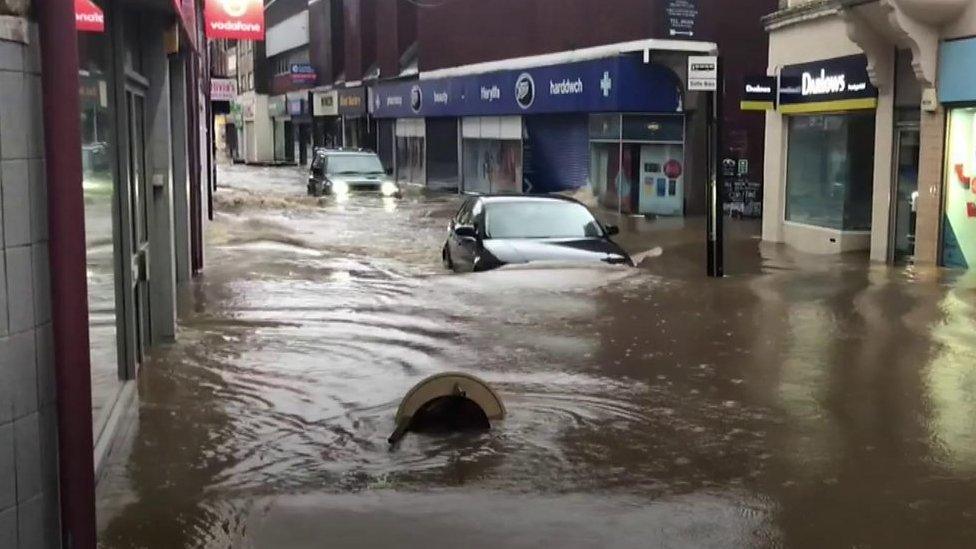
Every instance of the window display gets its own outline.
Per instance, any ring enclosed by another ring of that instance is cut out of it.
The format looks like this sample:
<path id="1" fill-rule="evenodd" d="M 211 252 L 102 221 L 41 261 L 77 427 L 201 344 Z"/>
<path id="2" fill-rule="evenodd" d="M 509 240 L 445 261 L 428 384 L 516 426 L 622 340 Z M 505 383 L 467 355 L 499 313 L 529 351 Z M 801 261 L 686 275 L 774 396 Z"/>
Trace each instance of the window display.
<path id="1" fill-rule="evenodd" d="M 522 171 L 522 142 L 513 140 L 466 139 L 463 143 L 464 165 L 464 191 L 483 194 L 496 193 L 518 193 L 522 191 L 521 175 Z"/>
<path id="2" fill-rule="evenodd" d="M 874 156 L 875 115 L 870 113 L 793 116 L 789 120 L 786 217 L 787 221 L 845 231 L 867 231 L 871 229 Z"/>
<path id="3" fill-rule="evenodd" d="M 950 267 L 968 268 L 976 264 L 976 108 L 953 109 L 949 116 L 949 134 L 946 154 L 947 170 L 945 181 L 945 206 L 943 229 L 943 246 L 942 261 L 945 266 Z"/>
<path id="4" fill-rule="evenodd" d="M 425 162 L 426 158 L 425 147 L 425 138 L 421 137 L 405 137 L 397 136 L 396 141 L 396 180 L 416 184 L 424 183 L 425 179 Z"/>
<path id="5" fill-rule="evenodd" d="M 118 347 L 118 319 L 116 299 L 117 266 L 113 220 L 117 206 L 118 197 L 113 171 L 115 159 L 115 117 L 112 93 L 113 85 L 111 74 L 112 59 L 109 33 L 86 33 L 78 33 L 81 132 L 83 177 L 87 258 L 91 374 L 94 429 L 96 435 L 106 420 L 122 384 Z"/>

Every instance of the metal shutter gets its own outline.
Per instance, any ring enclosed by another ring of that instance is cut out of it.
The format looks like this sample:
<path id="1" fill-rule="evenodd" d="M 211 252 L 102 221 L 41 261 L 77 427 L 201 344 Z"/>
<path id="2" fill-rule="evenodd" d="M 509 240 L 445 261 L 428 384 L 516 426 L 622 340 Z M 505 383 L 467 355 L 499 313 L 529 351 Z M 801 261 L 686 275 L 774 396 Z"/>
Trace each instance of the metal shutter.
<path id="1" fill-rule="evenodd" d="M 587 114 L 573 113 L 574 114 L 534 115 L 524 117 L 526 133 L 524 145 L 524 188 L 527 193 L 549 193 L 577 189 L 587 185 L 589 174 L 589 134 Z"/>

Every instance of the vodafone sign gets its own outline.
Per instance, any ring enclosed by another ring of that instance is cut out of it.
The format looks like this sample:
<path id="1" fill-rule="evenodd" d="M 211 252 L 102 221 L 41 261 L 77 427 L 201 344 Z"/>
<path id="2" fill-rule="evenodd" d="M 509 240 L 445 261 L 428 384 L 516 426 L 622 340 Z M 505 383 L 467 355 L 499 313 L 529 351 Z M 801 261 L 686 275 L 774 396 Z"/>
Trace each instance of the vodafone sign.
<path id="1" fill-rule="evenodd" d="M 206 0 L 204 13 L 206 36 L 213 39 L 221 38 L 247 40 L 264 40 L 265 29 L 264 18 L 264 8 L 262 0 Z"/>
<path id="2" fill-rule="evenodd" d="M 76 30 L 83 32 L 104 32 L 105 26 L 104 12 L 90 0 L 75 0 L 74 4 L 76 21 Z"/>

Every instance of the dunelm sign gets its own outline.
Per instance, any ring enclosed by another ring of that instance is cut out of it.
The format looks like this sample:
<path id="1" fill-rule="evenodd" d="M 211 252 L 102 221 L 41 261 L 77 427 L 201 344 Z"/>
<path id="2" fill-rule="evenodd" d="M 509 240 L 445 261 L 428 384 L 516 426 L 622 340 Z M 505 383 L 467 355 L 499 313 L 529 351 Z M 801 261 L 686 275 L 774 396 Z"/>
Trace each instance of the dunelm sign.
<path id="1" fill-rule="evenodd" d="M 380 118 L 495 116 L 544 113 L 593 112 L 620 112 L 675 113 L 681 112 L 682 99 L 681 82 L 670 69 L 654 64 L 644 64 L 639 57 L 621 56 L 538 68 L 504 71 L 432 80 L 380 84 L 375 87 L 374 116 Z"/>

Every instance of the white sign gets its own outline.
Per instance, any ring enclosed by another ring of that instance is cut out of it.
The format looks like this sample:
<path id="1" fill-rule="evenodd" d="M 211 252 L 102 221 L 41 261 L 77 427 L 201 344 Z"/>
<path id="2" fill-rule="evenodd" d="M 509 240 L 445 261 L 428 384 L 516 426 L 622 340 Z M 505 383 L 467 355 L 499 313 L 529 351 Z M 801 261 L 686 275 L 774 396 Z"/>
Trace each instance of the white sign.
<path id="1" fill-rule="evenodd" d="M 234 101 L 236 97 L 236 82 L 230 79 L 211 78 L 211 101 Z"/>
<path id="2" fill-rule="evenodd" d="M 313 92 L 313 116 L 338 116 L 338 110 L 337 92 L 333 90 L 324 92 Z"/>
<path id="3" fill-rule="evenodd" d="M 717 91 L 718 81 L 718 58 L 715 56 L 690 56 L 688 59 L 688 91 Z"/>

